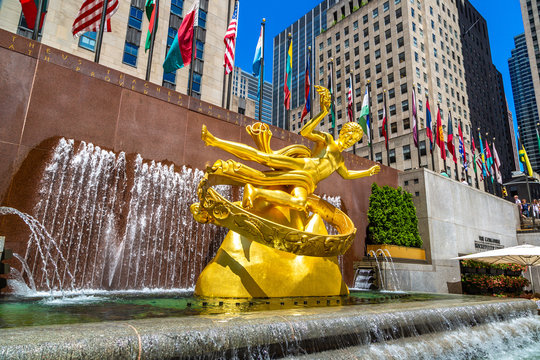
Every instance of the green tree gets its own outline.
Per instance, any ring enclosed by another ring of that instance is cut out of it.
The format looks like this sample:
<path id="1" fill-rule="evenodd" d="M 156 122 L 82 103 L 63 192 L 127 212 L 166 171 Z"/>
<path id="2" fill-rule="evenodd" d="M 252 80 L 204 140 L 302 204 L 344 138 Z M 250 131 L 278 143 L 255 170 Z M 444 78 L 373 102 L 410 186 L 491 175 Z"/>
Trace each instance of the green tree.
<path id="1" fill-rule="evenodd" d="M 423 244 L 418 231 L 418 221 L 415 208 L 412 199 L 412 195 L 400 188 L 395 189 L 388 186 L 380 187 L 374 183 L 372 185 L 372 191 L 369 202 L 368 217 L 368 243 L 373 244 L 389 244 L 410 247 L 415 247 L 420 248 Z"/>

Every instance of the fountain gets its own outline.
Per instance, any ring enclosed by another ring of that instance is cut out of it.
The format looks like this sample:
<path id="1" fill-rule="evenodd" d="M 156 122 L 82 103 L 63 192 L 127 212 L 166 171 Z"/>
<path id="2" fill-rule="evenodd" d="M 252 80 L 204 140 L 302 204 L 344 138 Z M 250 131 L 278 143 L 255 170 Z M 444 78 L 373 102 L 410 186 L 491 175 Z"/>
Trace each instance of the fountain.
<path id="1" fill-rule="evenodd" d="M 235 182 L 222 182 L 225 177 L 206 176 L 202 171 L 144 160 L 139 156 L 113 153 L 88 143 L 62 139 L 54 150 L 53 159 L 44 170 L 37 203 L 31 216 L 9 207 L 0 207 L 0 215 L 20 217 L 31 230 L 26 253 L 15 256 L 20 265 L 13 274 L 16 281 L 27 283 L 31 296 L 0 301 L 1 318 L 0 355 L 1 359 L 66 358 L 255 358 L 259 359 L 282 358 L 493 358 L 502 354 L 507 358 L 523 358 L 524 353 L 537 354 L 540 335 L 540 321 L 535 314 L 536 305 L 530 301 L 447 295 L 399 293 L 399 279 L 388 253 L 377 251 L 371 255 L 389 274 L 382 279 L 384 292 L 350 291 L 342 285 L 340 256 L 345 250 L 352 231 L 339 207 L 339 198 L 310 198 L 311 220 L 291 211 L 287 222 L 282 218 L 283 210 L 254 198 L 246 208 L 260 217 L 265 215 L 262 209 L 271 210 L 273 220 L 280 220 L 269 228 L 274 232 L 295 224 L 295 236 L 266 245 L 268 231 L 257 237 L 257 226 L 240 229 L 240 238 L 230 234 L 229 244 L 240 239 L 241 253 L 233 253 L 222 245 L 227 232 L 211 223 L 222 224 L 231 219 L 230 228 L 260 220 L 256 217 L 241 218 L 243 205 L 235 200 L 252 196 L 254 190 L 247 187 L 243 197 Z M 193 289 L 205 265 L 216 263 L 223 269 L 210 269 L 212 274 L 222 275 L 242 261 L 260 261 L 249 254 L 255 246 L 271 248 L 257 251 L 256 255 L 287 254 L 287 258 L 267 264 L 264 272 L 245 267 L 243 281 L 269 275 L 274 285 L 260 287 L 267 296 L 300 283 L 301 266 L 293 273 L 289 264 L 307 265 L 315 274 L 310 283 L 323 289 L 321 293 L 290 293 L 274 297 L 237 296 L 226 298 L 213 294 L 211 289 L 230 286 L 224 277 L 202 276 L 215 281 Z M 305 247 L 313 238 L 324 239 L 321 246 Z M 326 262 L 332 274 L 325 274 L 319 262 Z M 191 217 L 189 205 L 196 202 L 200 205 L 191 209 L 200 224 Z M 245 246 L 246 232 L 257 239 Z M 337 231 L 326 228 L 325 223 L 337 225 Z M 231 218 L 224 209 L 237 212 Z M 358 273 L 357 280 L 371 275 Z M 340 284 L 328 286 L 329 279 Z M 223 261 L 224 252 L 231 256 Z"/>

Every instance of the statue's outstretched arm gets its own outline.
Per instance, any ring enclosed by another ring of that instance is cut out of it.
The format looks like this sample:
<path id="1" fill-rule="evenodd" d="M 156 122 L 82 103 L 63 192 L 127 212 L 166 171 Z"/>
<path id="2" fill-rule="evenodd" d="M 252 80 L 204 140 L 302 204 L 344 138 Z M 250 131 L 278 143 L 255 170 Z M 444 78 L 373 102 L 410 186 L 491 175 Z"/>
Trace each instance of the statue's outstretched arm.
<path id="1" fill-rule="evenodd" d="M 208 131 L 207 127 L 203 124 L 201 135 L 202 140 L 207 144 L 205 145 L 217 147 L 236 156 L 241 159 L 256 162 L 273 168 L 298 169 L 303 164 L 302 160 L 289 157 L 288 156 L 272 154 L 257 150 L 256 148 L 240 143 L 224 140 L 216 137 Z"/>
<path id="2" fill-rule="evenodd" d="M 316 89 L 320 96 L 320 105 L 321 109 L 320 113 L 305 124 L 302 128 L 300 132 L 301 135 L 306 138 L 316 142 L 323 143 L 326 141 L 325 135 L 319 131 L 315 130 L 317 126 L 321 121 L 328 113 L 331 102 L 331 96 L 330 92 L 326 88 L 319 86 L 315 86 Z"/>
<path id="3" fill-rule="evenodd" d="M 375 165 L 370 168 L 366 170 L 348 170 L 345 166 L 344 164 L 337 169 L 337 172 L 345 179 L 356 179 L 358 178 L 371 176 L 376 174 L 380 171 L 380 167 L 379 165 Z"/>

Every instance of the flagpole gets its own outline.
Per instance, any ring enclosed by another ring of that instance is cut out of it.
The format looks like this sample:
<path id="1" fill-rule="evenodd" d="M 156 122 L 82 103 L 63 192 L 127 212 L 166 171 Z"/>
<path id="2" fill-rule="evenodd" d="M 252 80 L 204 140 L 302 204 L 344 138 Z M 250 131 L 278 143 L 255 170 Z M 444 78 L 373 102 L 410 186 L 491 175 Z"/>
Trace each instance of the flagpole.
<path id="1" fill-rule="evenodd" d="M 310 45 L 308 48 L 308 53 L 309 59 L 308 59 L 310 66 L 309 70 L 310 78 L 310 90 L 309 94 L 310 106 L 310 119 L 314 118 L 313 117 L 313 90 L 311 84 L 311 79 L 313 79 L 313 74 L 315 73 L 311 70 L 315 67 L 314 66 L 312 59 L 312 49 Z"/>
<path id="2" fill-rule="evenodd" d="M 436 145 L 435 140 L 432 147 L 431 145 L 431 141 L 430 144 L 431 155 L 432 165 L 432 169 L 435 173 L 436 172 L 435 165 L 434 157 L 433 153 Z M 433 123 L 432 128 L 432 138 L 436 134 L 436 123 Z"/>
<path id="3" fill-rule="evenodd" d="M 421 165 L 421 155 L 419 145 L 420 141 L 419 134 L 419 126 L 420 126 L 417 115 L 414 115 L 416 127 L 415 125 L 416 130 L 417 146 L 415 145 L 417 148 L 418 158 L 419 170 L 422 166 Z M 416 107 L 416 97 L 414 88 L 413 87 L 414 104 L 413 115 L 417 114 Z M 414 133 L 413 135 L 413 144 L 414 142 Z"/>
<path id="4" fill-rule="evenodd" d="M 390 168 L 390 160 L 388 142 L 389 142 L 390 134 L 388 130 L 389 129 L 388 125 L 389 121 L 389 113 L 386 112 L 386 89 L 384 89 L 383 92 L 383 101 L 384 113 L 386 117 L 386 121 L 384 125 L 386 133 L 385 145 L 386 149 L 387 157 L 387 163 Z M 384 117 L 383 120 L 384 122 Z"/>
<path id="5" fill-rule="evenodd" d="M 351 121 L 356 122 L 355 113 L 354 96 L 354 79 L 352 75 L 352 72 L 349 73 L 350 81 L 351 96 L 352 102 L 352 107 L 351 109 L 352 113 L 352 117 Z M 356 154 L 356 141 L 353 145 L 353 154 L 357 155 Z"/>
<path id="6" fill-rule="evenodd" d="M 287 50 L 286 54 L 285 69 L 285 80 L 287 77 L 287 68 L 288 54 L 288 50 L 290 46 L 292 39 L 292 34 L 288 32 Z M 290 118 L 289 120 L 290 114 L 290 101 L 292 100 L 289 100 L 289 109 L 285 108 L 286 113 L 285 126 L 285 130 L 289 131 L 290 127 Z M 288 90 L 292 92 L 292 88 Z M 291 80 L 291 85 L 292 83 L 292 78 Z M 292 93 L 291 96 L 292 98 Z"/>
<path id="7" fill-rule="evenodd" d="M 262 39 L 261 54 L 261 61 L 259 79 L 260 86 L 259 97 L 259 112 L 258 121 L 261 122 L 262 116 L 262 101 L 263 97 L 264 81 L 264 53 L 265 31 L 265 18 L 263 18 L 261 24 Z"/>
<path id="8" fill-rule="evenodd" d="M 226 72 L 227 70 L 226 66 L 224 66 L 223 82 L 222 91 L 222 103 L 221 107 L 225 109 L 226 91 L 226 86 L 227 80 L 226 82 L 227 74 Z M 231 14 L 231 0 L 228 0 L 228 6 L 227 19 L 229 20 L 231 17 L 230 12 Z M 234 65 L 233 68 L 230 75 L 231 77 L 234 72 Z M 226 31 L 228 30 L 229 24 L 225 24 L 227 25 L 227 27 Z M 235 7 L 236 5 L 236 0 L 235 1 Z"/>
<path id="9" fill-rule="evenodd" d="M 331 86 L 332 88 L 330 89 L 331 95 L 331 103 L 332 101 L 331 110 L 331 114 L 333 134 L 334 139 L 336 139 L 337 135 L 336 122 L 336 107 L 335 102 L 334 83 L 335 85 L 334 78 L 334 60 L 332 57 L 330 60 L 330 65 L 332 69 L 331 74 Z"/>
<path id="10" fill-rule="evenodd" d="M 374 161 L 373 139 L 372 121 L 371 112 L 371 97 L 370 92 L 371 84 L 369 78 L 366 85 L 368 90 L 368 120 L 369 125 L 368 130 L 370 134 L 369 138 L 370 156 L 371 156 L 370 161 Z"/>
<path id="11" fill-rule="evenodd" d="M 34 26 L 32 37 L 32 41 L 33 40 L 37 41 L 38 39 L 40 26 L 41 24 L 42 10 L 43 4 L 43 0 L 39 0 L 38 4 L 37 13 L 35 21 Z"/>
<path id="12" fill-rule="evenodd" d="M 101 19 L 99 30 L 99 31 L 97 35 L 96 47 L 95 60 L 93 60 L 97 63 L 99 63 L 102 41 L 105 23 L 106 21 L 106 14 L 108 6 L 108 0 L 104 0 Z"/>
<path id="13" fill-rule="evenodd" d="M 194 63 L 195 55 L 197 50 L 196 46 L 196 42 L 198 30 L 198 25 L 199 10 L 200 9 L 196 8 L 196 14 L 193 15 L 198 17 L 194 21 L 197 25 L 193 27 L 193 32 L 192 49 L 190 66 L 188 84 L 188 96 L 192 96 L 193 85 Z"/>
<path id="14" fill-rule="evenodd" d="M 147 66 L 146 76 L 145 80 L 150 81 L 153 52 L 156 34 L 158 25 L 159 9 L 159 0 L 155 0 L 154 17 L 154 22 L 152 30 L 151 38 L 151 42 L 150 46 L 148 59 Z"/>

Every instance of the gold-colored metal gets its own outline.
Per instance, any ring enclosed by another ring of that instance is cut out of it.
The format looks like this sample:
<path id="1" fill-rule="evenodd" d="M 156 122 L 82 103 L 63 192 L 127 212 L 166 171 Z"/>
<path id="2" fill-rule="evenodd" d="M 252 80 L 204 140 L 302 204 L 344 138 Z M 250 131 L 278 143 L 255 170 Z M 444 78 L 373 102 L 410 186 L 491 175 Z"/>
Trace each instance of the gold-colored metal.
<path id="1" fill-rule="evenodd" d="M 271 170 L 261 171 L 234 160 L 217 160 L 207 172 L 198 189 L 199 202 L 190 207 L 196 221 L 224 226 L 231 230 L 221 246 L 215 258 L 201 274 L 197 282 L 195 293 L 202 296 L 239 297 L 316 296 L 348 294 L 348 290 L 342 279 L 337 260 L 337 255 L 344 254 L 352 243 L 356 230 L 350 218 L 341 211 L 313 194 L 318 183 L 336 171 L 346 180 L 375 175 L 381 168 L 376 165 L 367 170 L 353 171 L 345 167 L 342 152 L 360 139 L 363 134 L 361 127 L 355 122 L 345 123 L 336 142 L 329 133 L 317 131 L 316 127 L 328 112 L 331 102 L 331 95 L 326 88 L 315 86 L 320 96 L 321 112 L 301 129 L 301 135 L 315 142 L 314 148 L 310 149 L 302 145 L 292 145 L 273 152 L 270 146 L 271 132 L 267 124 L 257 123 L 246 128 L 258 148 L 217 138 L 203 126 L 201 139 L 208 145 L 218 147 L 244 160 L 253 161 L 266 166 Z M 218 184 L 244 185 L 243 199 L 241 203 L 231 203 L 210 187 Z M 323 220 L 337 228 L 339 235 L 328 235 Z"/>

